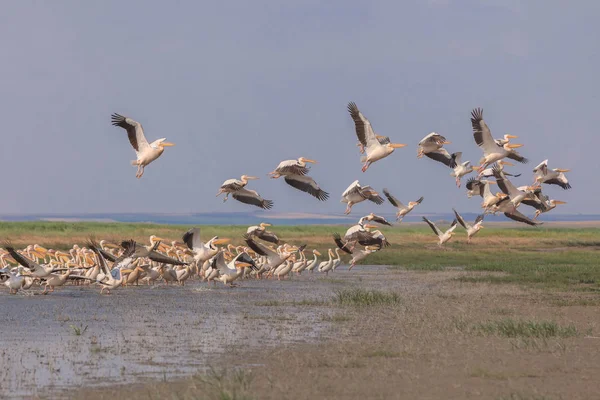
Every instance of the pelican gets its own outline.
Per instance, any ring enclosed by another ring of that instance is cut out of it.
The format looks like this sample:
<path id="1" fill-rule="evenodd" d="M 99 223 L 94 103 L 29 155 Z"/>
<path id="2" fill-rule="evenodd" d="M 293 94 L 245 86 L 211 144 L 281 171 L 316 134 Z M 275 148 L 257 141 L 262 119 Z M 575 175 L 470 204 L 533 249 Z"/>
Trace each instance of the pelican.
<path id="1" fill-rule="evenodd" d="M 375 229 L 377 226 L 366 224 L 361 224 L 359 223 L 349 228 L 346 232 L 343 240 L 347 243 L 355 243 L 357 242 L 362 245 L 370 245 L 374 241 L 373 236 L 369 229 Z"/>
<path id="2" fill-rule="evenodd" d="M 174 146 L 174 143 L 166 142 L 166 138 L 161 138 L 149 144 L 146 138 L 141 124 L 131 119 L 115 113 L 111 115 L 112 121 L 112 125 L 124 128 L 127 132 L 129 140 L 136 153 L 137 159 L 131 162 L 132 165 L 137 166 L 136 178 L 140 179 L 143 175 L 145 166 L 146 166 L 158 158 L 163 152 L 165 147 Z"/>
<path id="3" fill-rule="evenodd" d="M 250 226 L 247 230 L 247 234 L 252 235 L 262 240 L 276 244 L 279 244 L 279 238 L 273 233 L 265 229 L 272 224 L 268 223 L 263 223 L 265 222 L 259 224 L 259 226 Z"/>
<path id="4" fill-rule="evenodd" d="M 346 189 L 342 195 L 341 203 L 347 203 L 345 214 L 349 214 L 351 212 L 352 206 L 365 200 L 368 200 L 380 205 L 385 201 L 371 186 L 360 186 L 359 182 L 360 181 L 356 180 Z"/>
<path id="5" fill-rule="evenodd" d="M 383 188 L 383 192 L 386 197 L 391 204 L 398 209 L 396 216 L 397 216 L 397 221 L 401 222 L 404 217 L 410 212 L 411 212 L 414 207 L 418 205 L 423 201 L 424 197 L 421 197 L 417 200 L 413 202 L 409 202 L 407 207 L 396 198 L 392 195 L 390 193 L 387 188 Z"/>
<path id="6" fill-rule="evenodd" d="M 23 266 L 19 265 L 16 273 L 12 272 L 7 268 L 3 268 L 0 272 L 0 276 L 6 276 L 8 279 L 4 281 L 4 285 L 9 289 L 9 294 L 17 294 L 18 290 L 21 289 L 25 282 L 24 283 L 25 278 L 23 274 L 24 269 Z"/>
<path id="7" fill-rule="evenodd" d="M 320 263 L 318 269 L 319 272 L 325 272 L 327 276 L 330 269 L 331 270 L 333 266 L 333 253 L 332 249 L 328 249 L 328 253 L 329 259 Z"/>
<path id="8" fill-rule="evenodd" d="M 453 171 L 450 175 L 454 177 L 456 182 L 457 187 L 461 187 L 461 178 L 477 169 L 470 165 L 470 161 L 462 162 L 461 161 L 462 156 L 462 152 L 454 153 L 456 165 L 453 167 Z"/>
<path id="9" fill-rule="evenodd" d="M 532 226 L 536 226 L 542 224 L 538 222 L 533 221 L 517 210 L 511 202 L 508 196 L 499 201 L 499 202 L 491 207 L 494 213 L 498 212 L 502 212 L 506 217 Z"/>
<path id="10" fill-rule="evenodd" d="M 470 178 L 466 184 L 467 192 L 467 196 L 470 198 L 477 195 L 481 196 L 483 199 L 481 206 L 482 208 L 486 208 L 490 207 L 498 202 L 507 195 L 501 192 L 497 193 L 496 195 L 492 194 L 489 185 L 497 183 L 493 181 L 474 179 L 476 178 Z"/>
<path id="11" fill-rule="evenodd" d="M 431 132 L 431 133 L 424 137 L 418 144 L 418 152 L 417 157 L 421 158 L 428 153 L 441 149 L 444 144 L 451 144 L 445 137 L 435 132 Z"/>
<path id="12" fill-rule="evenodd" d="M 309 271 L 310 272 L 312 272 L 315 267 L 317 266 L 318 262 L 318 256 L 322 256 L 320 255 L 322 254 L 315 249 L 314 251 L 313 249 L 313 260 L 308 263 L 305 269 Z"/>
<path id="13" fill-rule="evenodd" d="M 265 256 L 267 260 L 265 264 L 261 269 L 266 270 L 275 270 L 279 266 L 285 262 L 298 248 L 287 245 L 282 246 L 281 252 L 279 253 L 264 245 L 253 240 L 250 235 L 246 234 L 245 233 L 244 238 L 246 243 L 250 249 L 251 249 L 259 255 Z"/>
<path id="14" fill-rule="evenodd" d="M 375 134 L 368 119 L 362 115 L 357 106 L 353 101 L 348 104 L 348 110 L 355 124 L 355 129 L 358 139 L 365 150 L 366 156 L 361 157 L 361 162 L 365 162 L 362 168 L 363 173 L 368 169 L 371 164 L 390 155 L 396 148 L 406 147 L 406 144 L 389 143 L 383 144 L 380 143 Z"/>
<path id="15" fill-rule="evenodd" d="M 457 164 L 456 158 L 458 153 L 449 154 L 447 150 L 443 148 L 437 150 L 424 153 L 425 156 L 435 161 L 437 161 L 445 165 L 450 168 L 454 169 Z"/>
<path id="16" fill-rule="evenodd" d="M 299 175 L 303 176 L 307 174 L 311 170 L 307 167 L 307 163 L 311 163 L 315 164 L 317 161 L 301 157 L 297 160 L 285 160 L 279 163 L 276 169 L 268 174 L 272 178 L 279 178 L 280 176 L 293 175 Z"/>
<path id="17" fill-rule="evenodd" d="M 385 145 L 391 143 L 391 141 L 389 137 L 375 134 L 377 135 L 375 135 L 381 145 Z M 357 145 L 359 148 L 360 155 L 365 153 L 365 148 L 361 142 L 359 141 Z"/>
<path id="18" fill-rule="evenodd" d="M 442 245 L 451 239 L 455 229 L 457 225 L 457 220 L 455 219 L 452 223 L 449 229 L 444 232 L 440 231 L 434 223 L 429 220 L 425 217 L 422 217 L 423 221 L 425 221 L 431 228 L 438 237 L 439 241 L 438 245 L 441 247 Z"/>
<path id="19" fill-rule="evenodd" d="M 353 256 L 350 262 L 349 271 L 353 268 L 357 262 L 365 258 L 370 254 L 379 250 L 380 248 L 377 246 L 366 246 L 364 250 L 359 250 L 349 247 L 348 244 L 343 242 L 339 234 L 335 233 L 333 236 L 335 242 L 338 248 L 347 253 Z"/>
<path id="20" fill-rule="evenodd" d="M 263 209 L 271 209 L 273 206 L 273 201 L 262 198 L 256 191 L 243 188 L 239 190 L 232 193 L 232 197 L 236 200 L 243 203 L 253 205 Z"/>
<path id="21" fill-rule="evenodd" d="M 193 253 L 193 257 L 196 264 L 200 265 L 209 259 L 213 257 L 219 252 L 217 245 L 228 243 L 229 239 L 223 238 L 216 236 L 211 239 L 206 243 L 202 242 L 200 235 L 200 229 L 196 227 L 189 230 L 181 237 L 183 241 Z"/>
<path id="22" fill-rule="evenodd" d="M 136 243 L 136 248 L 133 255 L 134 259 L 146 257 L 153 261 L 165 264 L 178 265 L 187 265 L 187 263 L 179 260 L 175 258 L 167 256 L 157 251 L 161 243 L 160 241 L 156 241 L 155 239 L 159 239 L 153 235 L 151 238 L 151 246 L 146 246 Z M 124 249 L 131 245 L 131 241 L 123 241 L 121 244 Z M 103 251 L 100 250 L 98 251 L 104 255 Z"/>
<path id="23" fill-rule="evenodd" d="M 102 287 L 100 292 L 102 295 L 105 289 L 109 295 L 111 290 L 115 289 L 122 285 L 124 279 L 122 274 L 130 273 L 132 271 L 124 268 L 133 265 L 134 259 L 133 255 L 136 249 L 136 241 L 130 240 L 128 245 L 118 259 L 113 264 L 112 270 L 108 268 L 106 261 L 94 243 L 90 241 L 87 246 L 96 254 L 99 263 L 100 263 L 102 271 L 102 278 L 95 282 L 103 286 Z"/>
<path id="24" fill-rule="evenodd" d="M 243 252 L 234 257 L 229 263 L 225 263 L 224 252 L 220 251 L 213 259 L 212 267 L 218 269 L 219 273 L 218 277 L 215 279 L 219 280 L 226 285 L 234 286 L 233 282 L 242 276 L 246 267 L 249 267 L 255 270 L 259 270 L 252 258 L 247 254 Z"/>
<path id="25" fill-rule="evenodd" d="M 456 219 L 459 223 L 467 232 L 468 239 L 466 243 L 471 243 L 471 238 L 481 230 L 485 227 L 482 225 L 484 217 L 484 214 L 479 215 L 475 220 L 474 224 L 472 225 L 466 222 L 458 212 L 454 208 L 453 210 L 455 214 Z"/>
<path id="26" fill-rule="evenodd" d="M 510 158 L 522 163 L 528 163 L 527 159 L 519 155 L 512 150 L 523 146 L 522 144 L 512 144 L 507 141 L 506 143 L 501 146 L 495 142 L 487 125 L 483 118 L 483 110 L 480 108 L 476 108 L 471 113 L 472 117 L 471 119 L 474 137 L 476 144 L 484 151 L 484 156 L 480 161 L 480 166 L 478 170 L 480 173 L 488 166 L 510 155 Z M 510 135 L 505 135 L 506 139 L 517 138 L 516 136 Z"/>
<path id="27" fill-rule="evenodd" d="M 340 253 L 340 248 L 336 247 L 335 250 L 336 257 L 333 261 L 332 270 L 334 270 L 339 266 L 340 266 L 342 262 Z"/>
<path id="28" fill-rule="evenodd" d="M 541 189 L 534 190 L 534 194 L 537 198 L 537 201 L 531 200 L 523 200 L 522 203 L 536 208 L 535 215 L 533 219 L 534 221 L 538 218 L 540 214 L 547 212 L 553 209 L 558 205 L 567 204 L 563 201 L 550 199 L 548 196 L 542 193 Z"/>
<path id="29" fill-rule="evenodd" d="M 503 193 L 507 194 L 510 198 L 510 202 L 514 207 L 514 211 L 522 201 L 526 199 L 536 201 L 534 202 L 539 202 L 539 199 L 532 193 L 536 188 L 529 187 L 525 187 L 521 190 L 513 185 L 505 176 L 502 171 L 495 166 L 493 170 L 497 185 L 501 189 Z"/>
<path id="30" fill-rule="evenodd" d="M 511 163 L 503 160 L 501 160 L 496 163 L 497 167 L 507 176 L 518 177 L 522 174 L 518 174 L 514 175 L 504 171 L 504 166 L 513 166 L 515 165 Z M 480 177 L 483 178 L 487 178 L 494 177 L 493 170 L 493 168 L 488 168 L 481 172 Z"/>
<path id="31" fill-rule="evenodd" d="M 362 225 L 367 222 L 364 221 L 369 221 L 381 224 L 383 225 L 392 226 L 392 224 L 388 222 L 385 218 L 374 214 L 375 213 L 372 213 L 368 215 L 361 218 L 360 219 L 358 223 L 360 225 Z"/>
<path id="32" fill-rule="evenodd" d="M 242 175 L 240 180 L 236 179 L 229 179 L 223 182 L 216 196 L 217 197 L 223 193 L 226 194 L 222 202 L 226 202 L 230 193 L 233 193 L 245 187 L 249 180 L 253 180 L 260 179 L 257 177 L 245 175 Z"/>
<path id="33" fill-rule="evenodd" d="M 56 271 L 60 271 L 60 269 L 56 269 L 51 265 L 40 265 L 17 252 L 15 250 L 10 244 L 5 244 L 5 248 L 13 259 L 19 264 L 28 269 L 31 273 L 32 277 L 37 278 L 43 278 L 47 276 Z"/>
<path id="34" fill-rule="evenodd" d="M 569 169 L 548 169 L 548 160 L 546 159 L 533 169 L 534 175 L 534 184 L 540 185 L 544 183 L 551 185 L 557 185 L 561 187 L 566 190 L 572 188 L 568 181 L 564 173 L 569 172 Z"/>

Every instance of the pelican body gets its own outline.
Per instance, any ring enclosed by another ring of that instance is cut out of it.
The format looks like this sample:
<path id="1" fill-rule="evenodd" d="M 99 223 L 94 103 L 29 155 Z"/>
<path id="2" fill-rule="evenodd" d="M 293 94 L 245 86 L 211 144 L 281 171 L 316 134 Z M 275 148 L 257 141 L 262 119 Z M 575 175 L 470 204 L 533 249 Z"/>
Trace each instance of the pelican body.
<path id="1" fill-rule="evenodd" d="M 379 205 L 383 203 L 384 199 L 370 186 L 361 186 L 358 180 L 356 180 L 343 192 L 341 203 L 347 203 L 345 214 L 349 214 L 351 212 L 352 206 L 363 201 L 368 200 L 373 202 Z"/>

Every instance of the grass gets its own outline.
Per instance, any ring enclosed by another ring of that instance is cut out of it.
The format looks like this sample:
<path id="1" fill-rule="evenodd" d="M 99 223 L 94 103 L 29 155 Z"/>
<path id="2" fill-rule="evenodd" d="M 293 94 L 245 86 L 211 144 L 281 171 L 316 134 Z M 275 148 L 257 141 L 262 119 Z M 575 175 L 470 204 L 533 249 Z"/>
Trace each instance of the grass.
<path id="1" fill-rule="evenodd" d="M 509 318 L 500 320 L 490 321 L 474 325 L 474 330 L 479 333 L 486 335 L 495 335 L 510 338 L 546 338 L 557 337 L 564 338 L 577 336 L 579 334 L 574 325 L 561 326 L 554 322 L 548 321 L 522 321 L 516 320 Z"/>
<path id="2" fill-rule="evenodd" d="M 242 370 L 238 370 L 228 371 L 225 369 L 218 370 L 211 367 L 206 374 L 194 376 L 194 379 L 202 391 L 197 398 L 205 398 L 219 400 L 252 400 L 253 398 L 250 394 L 250 389 L 253 379 L 253 375 L 249 372 Z"/>
<path id="3" fill-rule="evenodd" d="M 343 306 L 355 306 L 359 307 L 387 305 L 397 305 L 401 304 L 401 299 L 399 295 L 395 293 L 390 293 L 373 290 L 367 290 L 360 288 L 354 288 L 350 289 L 346 289 L 335 291 L 334 302 Z"/>
<path id="4" fill-rule="evenodd" d="M 78 326 L 73 325 L 69 325 L 72 330 L 75 336 L 80 336 L 84 334 L 87 330 L 88 326 L 82 327 L 82 325 Z"/>

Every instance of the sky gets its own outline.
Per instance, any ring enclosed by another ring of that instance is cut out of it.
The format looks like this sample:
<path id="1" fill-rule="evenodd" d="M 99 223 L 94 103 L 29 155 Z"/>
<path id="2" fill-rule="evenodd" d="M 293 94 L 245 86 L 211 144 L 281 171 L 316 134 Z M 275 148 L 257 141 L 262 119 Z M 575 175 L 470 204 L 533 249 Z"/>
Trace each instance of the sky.
<path id="1" fill-rule="evenodd" d="M 356 179 L 381 191 L 385 186 L 404 203 L 424 195 L 421 212 L 478 211 L 480 200 L 466 198 L 464 186 L 458 190 L 448 168 L 427 158 L 416 159 L 418 141 L 433 130 L 451 140 L 448 151 L 463 151 L 463 159 L 477 163 L 482 154 L 472 138 L 470 110 L 480 106 L 494 137 L 513 134 L 530 164 L 506 169 L 523 175 L 513 181 L 517 186 L 533 183 L 532 168 L 546 158 L 551 168 L 568 168 L 572 190 L 547 187 L 549 197 L 569 202 L 560 213 L 597 213 L 598 185 L 597 128 L 600 124 L 600 46 L 600 1 L 441 1 L 289 1 L 269 0 L 213 2 L 185 1 L 19 1 L 4 2 L 0 20 L 0 110 L 0 170 L 4 172 L 0 214 L 23 213 L 150 212 L 172 213 L 253 211 L 258 208 L 214 197 L 223 181 L 246 174 L 261 177 L 247 186 L 276 203 L 272 211 L 342 214 L 341 193 Z M 353 100 L 379 133 L 390 136 L 394 142 L 409 144 L 362 173 L 353 122 L 345 107 Z M 134 152 L 123 129 L 110 125 L 110 115 L 115 111 L 142 123 L 149 142 L 163 137 L 176 144 L 146 168 L 143 179 L 135 179 Z M 282 161 L 302 156 L 317 160 L 310 174 L 331 197 L 323 203 L 266 175 Z M 355 207 L 356 213 L 393 211 L 390 205 L 360 204 Z"/>

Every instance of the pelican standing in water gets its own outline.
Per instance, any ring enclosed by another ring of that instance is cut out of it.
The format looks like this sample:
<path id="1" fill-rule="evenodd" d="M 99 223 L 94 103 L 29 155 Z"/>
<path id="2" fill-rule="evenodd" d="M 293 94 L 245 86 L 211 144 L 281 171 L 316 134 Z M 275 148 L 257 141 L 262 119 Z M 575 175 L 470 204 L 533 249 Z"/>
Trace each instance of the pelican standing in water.
<path id="1" fill-rule="evenodd" d="M 368 200 L 380 205 L 385 201 L 371 186 L 361 186 L 358 180 L 355 180 L 346 190 L 342 195 L 341 203 L 347 203 L 345 214 L 349 214 L 351 212 L 352 206 L 363 201 Z"/>
<path id="2" fill-rule="evenodd" d="M 223 202 L 227 201 L 229 194 L 240 190 L 246 186 L 249 180 L 253 180 L 260 179 L 257 177 L 245 175 L 242 175 L 240 180 L 236 179 L 229 179 L 223 182 L 216 196 L 217 197 L 223 193 L 226 193 L 225 198 L 224 196 Z"/>
<path id="3" fill-rule="evenodd" d="M 166 138 L 158 139 L 151 143 L 148 142 L 144 134 L 143 129 L 141 124 L 127 117 L 115 113 L 111 115 L 112 121 L 112 125 L 124 128 L 127 132 L 129 140 L 136 153 L 137 159 L 131 162 L 132 165 L 137 166 L 136 178 L 140 179 L 143 175 L 145 166 L 146 166 L 161 156 L 165 147 L 174 146 L 174 143 L 166 142 Z"/>
<path id="4" fill-rule="evenodd" d="M 388 156 L 397 148 L 405 147 L 406 144 L 389 143 L 381 144 L 372 128 L 372 127 L 368 119 L 362 115 L 357 106 L 353 101 L 348 104 L 348 110 L 355 124 L 355 129 L 358 139 L 365 150 L 366 156 L 361 157 L 361 160 L 364 164 L 361 171 L 365 172 L 371 164 Z"/>
<path id="5" fill-rule="evenodd" d="M 437 236 L 439 240 L 438 246 L 442 246 L 445 243 L 451 239 L 455 232 L 454 231 L 457 225 L 457 220 L 455 219 L 452 223 L 449 229 L 444 232 L 438 229 L 436 225 L 425 217 L 421 218 L 430 226 L 433 231 Z"/>
<path id="6" fill-rule="evenodd" d="M 524 146 L 521 144 L 512 144 L 507 141 L 504 145 L 499 145 L 493 138 L 490 130 L 483 118 L 483 111 L 481 108 L 477 108 L 472 111 L 472 116 L 471 120 L 472 124 L 474 138 L 476 143 L 484 152 L 484 156 L 480 161 L 479 173 L 483 172 L 488 166 L 506 157 L 508 157 L 522 163 L 527 163 L 528 160 L 514 152 L 514 149 Z M 506 139 L 515 138 L 517 136 L 510 135 L 505 135 Z"/>
<path id="7" fill-rule="evenodd" d="M 390 193 L 385 187 L 382 191 L 388 200 L 393 206 L 397 208 L 397 214 L 396 212 L 397 221 L 401 222 L 404 217 L 418 205 L 423 201 L 424 197 L 420 197 L 418 200 L 414 201 L 408 203 L 408 206 L 406 206 L 396 198 L 392 195 Z"/>
<path id="8" fill-rule="evenodd" d="M 481 230 L 484 226 L 482 225 L 484 217 L 484 214 L 479 215 L 475 220 L 474 224 L 472 225 L 465 221 L 459 213 L 454 209 L 453 210 L 455 214 L 456 218 L 459 223 L 467 232 L 467 236 L 468 238 L 467 243 L 471 243 L 471 238 Z"/>

